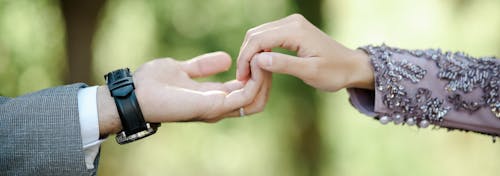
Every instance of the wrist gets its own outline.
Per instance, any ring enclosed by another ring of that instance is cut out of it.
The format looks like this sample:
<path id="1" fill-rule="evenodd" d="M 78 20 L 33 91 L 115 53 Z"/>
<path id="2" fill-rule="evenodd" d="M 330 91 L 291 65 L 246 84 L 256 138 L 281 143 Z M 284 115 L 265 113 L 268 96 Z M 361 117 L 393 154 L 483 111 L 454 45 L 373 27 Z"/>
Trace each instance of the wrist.
<path id="1" fill-rule="evenodd" d="M 98 115 L 99 119 L 99 128 L 100 136 L 103 137 L 107 136 L 110 134 L 115 134 L 121 131 L 122 127 L 117 108 L 113 98 L 111 95 L 109 90 L 107 86 L 99 86 L 97 92 Z"/>
<path id="2" fill-rule="evenodd" d="M 349 82 L 346 88 L 358 88 L 374 90 L 374 71 L 372 66 L 371 65 L 370 58 L 368 54 L 361 50 L 357 49 L 355 50 L 351 50 L 350 58 L 349 60 L 353 61 L 352 66 L 352 71 L 350 75 Z"/>

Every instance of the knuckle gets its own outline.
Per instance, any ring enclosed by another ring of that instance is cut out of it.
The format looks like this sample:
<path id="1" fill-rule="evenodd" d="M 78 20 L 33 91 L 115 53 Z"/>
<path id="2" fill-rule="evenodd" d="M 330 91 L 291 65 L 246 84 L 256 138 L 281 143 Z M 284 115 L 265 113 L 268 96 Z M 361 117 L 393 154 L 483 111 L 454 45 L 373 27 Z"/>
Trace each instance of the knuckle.
<path id="1" fill-rule="evenodd" d="M 246 47 L 247 51 L 255 52 L 261 49 L 262 47 L 260 42 L 262 37 L 261 34 L 257 33 L 249 36 L 246 41 L 247 43 Z M 252 59 L 253 58 L 248 58 L 248 60 Z"/>
<path id="2" fill-rule="evenodd" d="M 254 33 L 258 30 L 259 27 L 260 29 L 260 26 L 255 26 L 257 27 L 254 27 L 248 30 L 246 34 L 249 35 L 253 34 Z"/>
<path id="3" fill-rule="evenodd" d="M 289 22 L 288 27 L 289 28 L 295 31 L 295 36 L 299 37 L 297 38 L 303 38 L 300 36 L 303 36 L 307 31 L 308 30 L 307 27 L 306 23 L 302 22 L 303 21 L 298 21 L 294 20 L 294 21 Z"/>
<path id="4" fill-rule="evenodd" d="M 292 22 L 291 20 L 290 25 L 294 28 L 298 29 L 299 30 L 307 30 L 309 26 L 309 22 L 308 21 L 305 17 L 300 14 L 293 14 L 292 17 Z"/>
<path id="5" fill-rule="evenodd" d="M 254 28 L 252 28 L 248 30 L 247 31 L 245 35 L 245 40 L 247 40 L 253 35 L 254 35 L 255 32 L 253 32 L 257 29 L 256 28 L 255 26 Z"/>
<path id="6" fill-rule="evenodd" d="M 298 13 L 295 13 L 289 16 L 291 19 L 298 20 L 304 20 L 305 19 L 304 16 Z"/>
<path id="7" fill-rule="evenodd" d="M 259 33 L 253 33 L 249 35 L 247 39 L 247 42 L 250 44 L 252 44 L 256 42 L 260 37 Z"/>
<path id="8" fill-rule="evenodd" d="M 252 29 L 248 30 L 245 34 L 245 39 L 243 40 L 247 40 L 252 33 L 251 30 Z"/>

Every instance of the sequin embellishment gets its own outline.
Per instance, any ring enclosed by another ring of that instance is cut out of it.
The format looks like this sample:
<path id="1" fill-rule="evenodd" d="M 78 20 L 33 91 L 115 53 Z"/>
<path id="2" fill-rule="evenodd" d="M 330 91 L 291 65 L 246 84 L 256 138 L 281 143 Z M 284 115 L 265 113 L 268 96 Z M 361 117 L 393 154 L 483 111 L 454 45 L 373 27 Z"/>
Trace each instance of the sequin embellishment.
<path id="1" fill-rule="evenodd" d="M 489 107 L 496 118 L 500 118 L 500 62 L 494 57 L 488 57 L 474 58 L 462 52 L 447 52 L 443 53 L 440 49 L 429 49 L 424 51 L 422 50 L 406 51 L 414 56 L 419 57 L 423 57 L 434 61 L 439 69 L 438 78 L 448 82 L 445 89 L 452 94 L 448 96 L 448 101 L 454 105 L 456 110 L 466 111 L 472 113 L 482 107 Z M 462 99 L 460 95 L 454 92 L 460 91 L 463 93 L 469 93 L 477 88 L 482 89 L 483 95 L 480 100 L 468 102 Z"/>
<path id="2" fill-rule="evenodd" d="M 372 64 L 375 70 L 375 88 L 383 94 L 382 103 L 391 111 L 387 114 L 381 114 L 378 118 L 382 124 L 386 124 L 392 121 L 396 124 L 418 125 L 420 127 L 426 127 L 431 123 L 436 124 L 442 121 L 444 116 L 453 108 L 444 104 L 446 100 L 455 110 L 466 111 L 471 113 L 483 107 L 489 107 L 495 116 L 500 118 L 500 75 L 500 62 L 496 62 L 495 57 L 485 57 L 477 59 L 460 52 L 453 53 L 449 52 L 444 53 L 439 49 L 417 50 L 407 50 L 389 47 L 385 45 L 377 46 L 370 45 L 360 48 L 370 55 Z M 409 81 L 416 84 L 426 76 L 427 71 L 419 66 L 409 62 L 405 59 L 393 59 L 392 56 L 395 54 L 410 54 L 410 56 L 420 57 L 434 61 L 439 69 L 437 76 L 438 78 L 447 82 L 445 88 L 450 94 L 445 99 L 441 99 L 431 96 L 432 92 L 428 89 L 419 87 L 414 95 L 409 95 L 401 81 Z M 465 101 L 458 92 L 463 93 L 469 93 L 478 87 L 482 90 L 483 96 L 478 101 Z"/>

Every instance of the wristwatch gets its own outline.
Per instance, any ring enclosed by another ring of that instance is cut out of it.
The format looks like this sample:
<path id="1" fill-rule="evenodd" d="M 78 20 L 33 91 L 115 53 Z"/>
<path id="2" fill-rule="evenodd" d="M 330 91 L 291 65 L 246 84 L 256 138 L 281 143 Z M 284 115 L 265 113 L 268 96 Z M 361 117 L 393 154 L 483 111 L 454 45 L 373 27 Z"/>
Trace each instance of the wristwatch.
<path id="1" fill-rule="evenodd" d="M 157 130 L 157 128 L 162 124 L 158 123 L 149 123 L 145 122 L 145 121 L 135 94 L 135 88 L 132 77 L 128 68 L 119 69 L 109 73 L 104 76 L 112 97 L 114 98 L 121 122 L 123 130 L 116 135 L 116 141 L 120 144 L 124 144 L 132 142 L 154 134 Z"/>

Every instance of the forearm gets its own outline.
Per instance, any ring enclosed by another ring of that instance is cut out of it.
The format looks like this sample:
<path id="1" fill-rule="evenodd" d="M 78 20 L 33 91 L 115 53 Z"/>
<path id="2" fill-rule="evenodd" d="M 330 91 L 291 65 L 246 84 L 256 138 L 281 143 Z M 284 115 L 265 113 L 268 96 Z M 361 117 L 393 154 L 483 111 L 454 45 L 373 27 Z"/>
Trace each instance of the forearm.
<path id="1" fill-rule="evenodd" d="M 121 131 L 122 127 L 121 123 L 116 106 L 116 105 L 113 98 L 110 94 L 110 92 L 107 86 L 99 86 L 97 93 L 98 114 L 99 120 L 99 132 L 101 137 L 104 137 L 110 134 L 115 134 Z"/>

